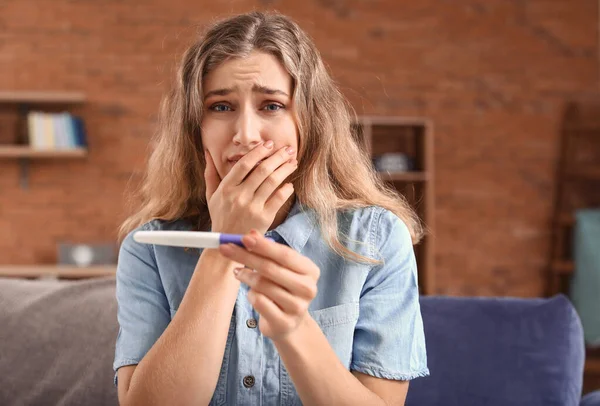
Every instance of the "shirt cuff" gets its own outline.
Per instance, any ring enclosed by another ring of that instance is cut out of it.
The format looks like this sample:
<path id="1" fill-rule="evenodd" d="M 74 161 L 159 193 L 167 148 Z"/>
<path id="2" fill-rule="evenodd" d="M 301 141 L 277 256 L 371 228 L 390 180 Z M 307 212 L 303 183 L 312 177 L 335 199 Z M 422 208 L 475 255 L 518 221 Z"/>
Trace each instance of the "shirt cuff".
<path id="1" fill-rule="evenodd" d="M 351 371 L 352 370 L 379 378 L 394 380 L 407 381 L 411 380 L 415 378 L 429 376 L 431 371 L 426 367 L 416 371 L 412 371 L 407 373 L 392 372 L 378 368 L 375 368 L 368 365 L 353 362 L 350 367 Z"/>

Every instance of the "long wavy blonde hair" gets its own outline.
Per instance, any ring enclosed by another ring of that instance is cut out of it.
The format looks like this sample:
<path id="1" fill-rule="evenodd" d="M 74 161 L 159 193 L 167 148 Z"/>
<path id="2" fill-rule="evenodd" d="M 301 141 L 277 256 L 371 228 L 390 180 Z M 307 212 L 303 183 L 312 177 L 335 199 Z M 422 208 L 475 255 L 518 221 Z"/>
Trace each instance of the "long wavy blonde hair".
<path id="1" fill-rule="evenodd" d="M 314 210 L 324 238 L 334 251 L 348 259 L 379 263 L 380 261 L 364 257 L 346 248 L 339 240 L 337 211 L 361 208 L 374 205 L 386 208 L 398 216 L 408 227 L 413 243 L 418 243 L 423 233 L 423 225 L 404 197 L 382 181 L 374 170 L 370 157 L 353 134 L 351 125 L 356 115 L 328 73 L 314 43 L 298 25 L 283 15 L 253 12 L 232 17 L 217 23 L 194 42 L 186 51 L 178 68 L 176 81 L 161 103 L 158 131 L 153 140 L 154 146 L 141 187 L 133 196 L 139 208 L 119 228 L 120 239 L 133 229 L 153 219 L 174 220 L 185 218 L 194 219 L 200 230 L 210 222 L 204 179 L 205 161 L 201 136 L 203 80 L 206 74 L 230 58 L 243 58 L 254 50 L 268 53 L 276 57 L 292 77 L 294 113 L 298 127 L 298 168 L 293 183 L 296 196 L 304 206 Z"/>

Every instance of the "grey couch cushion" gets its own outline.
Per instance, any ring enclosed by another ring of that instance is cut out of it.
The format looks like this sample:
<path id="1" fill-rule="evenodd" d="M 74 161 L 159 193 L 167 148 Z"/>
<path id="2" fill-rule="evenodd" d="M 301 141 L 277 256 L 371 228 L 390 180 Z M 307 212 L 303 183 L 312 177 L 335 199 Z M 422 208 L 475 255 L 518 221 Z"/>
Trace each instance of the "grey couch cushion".
<path id="1" fill-rule="evenodd" d="M 116 318 L 115 282 L 113 278 L 78 281 L 34 281 L 0 278 L 0 405 L 118 405 L 117 393 L 113 383 L 112 362 L 114 354 L 114 344 L 118 330 Z"/>

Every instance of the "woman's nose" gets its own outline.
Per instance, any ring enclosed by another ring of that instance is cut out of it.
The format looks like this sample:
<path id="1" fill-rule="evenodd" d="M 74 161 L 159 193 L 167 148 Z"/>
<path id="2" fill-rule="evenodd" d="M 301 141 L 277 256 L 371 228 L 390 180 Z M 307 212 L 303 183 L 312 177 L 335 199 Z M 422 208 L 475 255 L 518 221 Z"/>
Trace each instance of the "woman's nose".
<path id="1" fill-rule="evenodd" d="M 233 141 L 237 145 L 246 145 L 253 147 L 259 143 L 262 139 L 261 134 L 260 122 L 251 112 L 241 112 L 236 120 Z"/>

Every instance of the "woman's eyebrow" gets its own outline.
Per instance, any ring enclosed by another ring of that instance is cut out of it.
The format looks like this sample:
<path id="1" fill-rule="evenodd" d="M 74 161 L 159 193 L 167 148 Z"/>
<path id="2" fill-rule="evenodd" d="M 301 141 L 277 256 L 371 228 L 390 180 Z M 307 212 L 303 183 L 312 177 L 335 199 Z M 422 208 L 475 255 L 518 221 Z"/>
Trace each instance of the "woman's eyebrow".
<path id="1" fill-rule="evenodd" d="M 266 94 L 271 95 L 276 95 L 274 94 L 282 95 L 288 97 L 290 96 L 285 92 L 281 90 L 271 88 L 264 86 L 254 85 L 252 89 L 253 92 Z"/>
<path id="2" fill-rule="evenodd" d="M 273 95 L 282 95 L 288 97 L 290 96 L 287 93 L 281 90 L 270 88 L 266 86 L 257 85 L 255 84 L 252 88 L 252 92 Z M 227 96 L 239 89 L 235 87 L 233 88 L 224 88 L 212 90 L 208 92 L 204 95 L 204 99 L 213 96 Z"/>
<path id="3" fill-rule="evenodd" d="M 208 97 L 215 96 L 225 96 L 233 92 L 233 89 L 230 89 L 225 88 L 221 89 L 218 89 L 207 92 L 204 96 L 204 99 L 207 99 Z"/>

